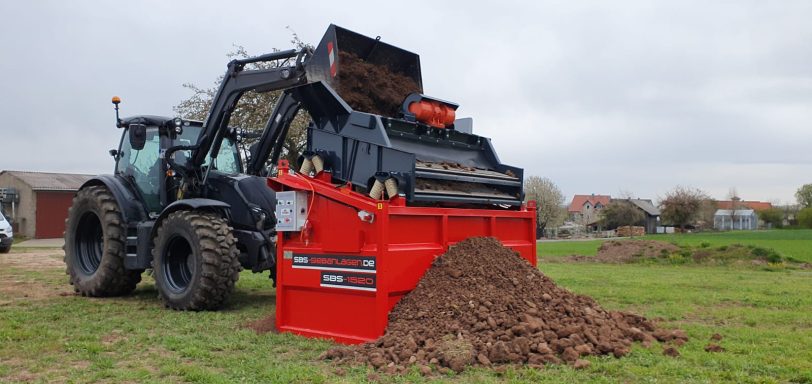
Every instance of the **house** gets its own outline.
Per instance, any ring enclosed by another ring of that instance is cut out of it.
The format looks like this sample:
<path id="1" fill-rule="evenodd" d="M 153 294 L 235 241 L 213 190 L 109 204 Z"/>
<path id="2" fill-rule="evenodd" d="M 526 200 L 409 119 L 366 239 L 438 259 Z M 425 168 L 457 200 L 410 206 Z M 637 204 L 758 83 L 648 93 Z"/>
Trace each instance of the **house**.
<path id="1" fill-rule="evenodd" d="M 611 202 L 611 197 L 608 195 L 598 195 L 592 194 L 590 195 L 574 195 L 573 199 L 568 208 L 568 213 L 572 222 L 582 225 L 595 227 L 597 222 L 600 220 L 600 210 Z"/>
<path id="2" fill-rule="evenodd" d="M 64 225 L 68 209 L 72 203 L 72 198 L 81 185 L 93 175 L 15 171 L 0 171 L 0 189 L 4 198 L 0 203 L 0 208 L 11 222 L 15 229 L 15 235 L 31 238 L 57 238 L 63 236 Z"/>
<path id="3" fill-rule="evenodd" d="M 714 228 L 720 230 L 754 230 L 758 228 L 758 217 L 754 209 L 740 209 L 736 210 L 724 209 L 718 209 L 714 215 Z"/>
<path id="4" fill-rule="evenodd" d="M 643 222 L 641 224 L 645 229 L 646 234 L 657 234 L 657 227 L 660 221 L 660 211 L 653 203 L 651 199 L 625 199 L 643 212 L 644 216 Z"/>

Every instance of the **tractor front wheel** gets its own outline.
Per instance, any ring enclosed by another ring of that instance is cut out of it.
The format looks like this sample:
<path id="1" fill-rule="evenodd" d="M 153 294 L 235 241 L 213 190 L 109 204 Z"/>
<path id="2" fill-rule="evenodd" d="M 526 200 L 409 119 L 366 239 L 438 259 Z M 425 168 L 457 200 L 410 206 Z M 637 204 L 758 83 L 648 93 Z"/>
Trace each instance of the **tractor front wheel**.
<path id="1" fill-rule="evenodd" d="M 126 225 L 123 220 L 116 200 L 105 186 L 91 186 L 80 190 L 75 196 L 67 217 L 64 238 L 65 261 L 70 281 L 76 291 L 84 296 L 115 296 L 127 294 L 133 291 L 141 278 L 141 270 L 127 270 L 123 267 L 126 250 Z"/>
<path id="2" fill-rule="evenodd" d="M 216 309 L 222 305 L 233 290 L 241 269 L 235 239 L 226 221 L 213 213 L 190 211 L 179 211 L 170 214 L 162 221 L 158 229 L 153 248 L 154 276 L 159 294 L 167 307 L 178 310 L 209 310 Z"/>

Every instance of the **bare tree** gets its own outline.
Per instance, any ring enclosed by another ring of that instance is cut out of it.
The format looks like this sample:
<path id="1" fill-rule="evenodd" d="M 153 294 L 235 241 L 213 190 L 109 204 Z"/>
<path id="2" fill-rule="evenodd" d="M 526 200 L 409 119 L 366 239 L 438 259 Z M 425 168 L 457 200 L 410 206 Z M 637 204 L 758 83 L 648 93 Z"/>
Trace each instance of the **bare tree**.
<path id="1" fill-rule="evenodd" d="M 565 217 L 562 211 L 562 206 L 564 202 L 564 197 L 561 191 L 553 181 L 545 177 L 531 176 L 525 180 L 524 189 L 526 200 L 536 200 L 538 204 L 537 211 L 537 236 L 541 236 L 548 226 L 557 226 L 562 224 Z"/>
<path id="2" fill-rule="evenodd" d="M 699 215 L 709 198 L 705 192 L 699 189 L 687 187 L 677 186 L 666 194 L 665 198 L 661 199 L 660 207 L 661 211 L 661 215 L 664 221 L 670 222 L 684 230 L 686 225 L 692 224 Z"/>
<path id="3" fill-rule="evenodd" d="M 726 198 L 731 201 L 730 213 L 731 225 L 731 229 L 733 229 L 738 210 L 742 208 L 742 204 L 740 203 L 741 199 L 738 194 L 736 187 L 731 187 Z"/>
<path id="4" fill-rule="evenodd" d="M 263 92 L 250 91 L 243 94 L 230 118 L 229 125 L 250 133 L 260 133 L 264 127 L 282 91 Z M 173 110 L 183 118 L 202 121 L 206 119 L 210 110 L 212 102 L 223 76 L 219 76 L 213 87 L 205 88 L 189 83 L 182 85 L 191 91 L 192 95 L 175 106 Z M 310 120 L 309 115 L 305 112 L 300 110 L 292 121 L 290 129 L 283 145 L 282 157 L 288 160 L 292 164 L 296 164 L 301 153 L 305 150 L 306 140 L 306 128 Z M 246 69 L 266 69 L 289 64 L 284 62 L 265 62 L 253 63 L 246 65 Z M 227 54 L 229 59 L 252 57 L 243 46 L 236 45 L 234 51 Z M 291 44 L 300 49 L 306 47 L 295 32 L 291 31 L 292 37 Z M 255 139 L 248 138 L 244 142 L 245 146 L 253 143 Z"/>

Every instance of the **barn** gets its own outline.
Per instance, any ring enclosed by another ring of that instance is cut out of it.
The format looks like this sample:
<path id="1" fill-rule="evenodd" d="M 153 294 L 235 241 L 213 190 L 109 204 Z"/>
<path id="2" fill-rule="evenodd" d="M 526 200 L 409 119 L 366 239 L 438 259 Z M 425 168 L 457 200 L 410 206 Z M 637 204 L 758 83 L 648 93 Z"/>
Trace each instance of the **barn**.
<path id="1" fill-rule="evenodd" d="M 3 197 L 0 207 L 14 227 L 15 235 L 30 238 L 58 238 L 63 236 L 65 218 L 75 193 L 83 183 L 94 176 L 91 175 L 18 171 L 6 171 L 0 172 L 0 187 Z"/>

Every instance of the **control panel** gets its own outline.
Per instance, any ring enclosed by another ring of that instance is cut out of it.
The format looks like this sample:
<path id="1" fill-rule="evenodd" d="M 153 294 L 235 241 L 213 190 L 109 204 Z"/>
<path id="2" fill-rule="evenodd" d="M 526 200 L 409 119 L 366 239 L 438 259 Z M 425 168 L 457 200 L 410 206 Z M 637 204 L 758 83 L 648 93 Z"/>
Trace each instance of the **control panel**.
<path id="1" fill-rule="evenodd" d="M 303 191 L 285 191 L 283 192 L 276 192 L 277 203 L 275 213 L 277 219 L 276 230 L 278 232 L 300 231 L 304 225 L 307 218 L 308 209 L 307 192 Z"/>

